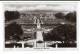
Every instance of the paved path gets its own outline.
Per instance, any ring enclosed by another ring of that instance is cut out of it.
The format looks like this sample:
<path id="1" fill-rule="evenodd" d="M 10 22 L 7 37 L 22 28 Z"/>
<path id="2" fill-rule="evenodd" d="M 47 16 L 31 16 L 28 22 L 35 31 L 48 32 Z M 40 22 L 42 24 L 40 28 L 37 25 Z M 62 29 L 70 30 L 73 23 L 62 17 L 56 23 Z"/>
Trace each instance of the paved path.
<path id="1" fill-rule="evenodd" d="M 37 42 L 40 41 L 44 42 L 43 41 L 43 38 L 41 28 L 40 21 L 41 20 L 37 19 L 37 30 L 36 34 Z M 44 43 L 36 43 L 36 46 L 39 47 L 44 47 L 45 46 Z"/>
<path id="2" fill-rule="evenodd" d="M 42 31 L 40 30 L 41 28 L 40 22 L 38 18 L 37 21 L 37 30 L 36 34 L 37 38 L 37 41 L 43 41 Z"/>

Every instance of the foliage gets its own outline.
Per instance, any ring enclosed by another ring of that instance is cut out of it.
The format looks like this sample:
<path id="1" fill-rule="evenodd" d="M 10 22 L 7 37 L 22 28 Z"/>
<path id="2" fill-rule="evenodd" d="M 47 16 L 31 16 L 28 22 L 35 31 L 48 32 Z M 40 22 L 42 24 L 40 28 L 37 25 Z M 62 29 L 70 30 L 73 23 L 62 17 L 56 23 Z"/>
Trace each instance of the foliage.
<path id="1" fill-rule="evenodd" d="M 76 27 L 75 26 L 64 24 L 66 25 L 60 25 L 55 28 L 51 31 L 46 34 L 44 34 L 44 35 L 43 38 L 44 36 L 44 41 L 66 41 L 64 42 L 71 41 L 75 41 L 76 39 Z"/>
<path id="2" fill-rule="evenodd" d="M 62 13 L 57 13 L 56 12 L 55 17 L 59 19 L 63 19 L 64 18 L 64 14 Z"/>
<path id="3" fill-rule="evenodd" d="M 5 14 L 5 21 L 10 21 L 11 20 L 18 19 L 20 17 L 20 13 L 17 11 L 5 11 L 4 16 Z"/>
<path id="4" fill-rule="evenodd" d="M 19 39 L 19 38 L 17 38 L 18 36 L 21 36 L 23 34 L 23 31 L 21 27 L 19 24 L 17 24 L 16 22 L 13 22 L 12 24 L 10 24 L 5 27 L 5 39 L 10 39 L 10 36 L 12 36 L 13 38 L 16 38 Z M 16 36 L 16 37 L 15 37 Z"/>
<path id="5" fill-rule="evenodd" d="M 73 22 L 76 22 L 76 12 L 74 11 L 75 12 L 71 12 L 67 14 L 66 13 L 65 19 Z"/>

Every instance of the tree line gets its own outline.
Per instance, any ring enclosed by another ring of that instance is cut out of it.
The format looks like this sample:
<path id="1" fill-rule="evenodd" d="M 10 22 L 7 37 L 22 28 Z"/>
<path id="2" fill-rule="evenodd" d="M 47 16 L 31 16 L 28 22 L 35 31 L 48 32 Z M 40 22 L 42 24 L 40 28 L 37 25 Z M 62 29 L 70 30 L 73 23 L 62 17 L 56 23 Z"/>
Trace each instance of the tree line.
<path id="1" fill-rule="evenodd" d="M 53 28 L 53 30 L 52 30 L 46 34 L 44 32 L 43 35 L 44 41 L 65 41 L 63 42 L 67 43 L 71 41 L 74 41 L 72 42 L 76 41 L 76 26 L 68 25 L 67 24 L 63 25 L 59 24 L 61 25 L 56 26 L 58 27 Z"/>
<path id="2" fill-rule="evenodd" d="M 17 11 L 5 11 L 4 13 L 5 17 L 5 21 L 8 21 L 20 18 L 20 13 Z"/>
<path id="3" fill-rule="evenodd" d="M 66 14 L 65 14 L 61 12 L 55 14 L 55 17 L 59 19 L 62 19 L 67 20 L 72 22 L 76 22 L 76 12 L 74 11 L 75 12 L 70 12 Z"/>
<path id="4" fill-rule="evenodd" d="M 23 32 L 22 27 L 21 29 L 21 25 L 20 25 L 15 22 L 13 22 L 9 24 L 5 27 L 5 40 L 9 40 L 12 39 L 17 41 L 21 40 L 20 36 L 22 36 Z M 20 17 L 20 13 L 17 11 L 5 11 L 4 13 L 5 17 L 5 21 L 9 21 L 13 20 L 21 18 Z"/>

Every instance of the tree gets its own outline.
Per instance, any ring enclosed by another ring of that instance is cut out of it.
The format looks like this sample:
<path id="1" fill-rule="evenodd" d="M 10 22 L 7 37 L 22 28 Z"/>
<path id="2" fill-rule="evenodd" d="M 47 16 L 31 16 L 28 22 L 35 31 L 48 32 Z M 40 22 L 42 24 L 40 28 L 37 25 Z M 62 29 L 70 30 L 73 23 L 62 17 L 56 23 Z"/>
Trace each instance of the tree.
<path id="1" fill-rule="evenodd" d="M 65 17 L 65 19 L 71 21 L 72 22 L 76 22 L 76 12 L 75 11 L 73 12 L 68 13 Z"/>
<path id="2" fill-rule="evenodd" d="M 71 25 L 68 25 L 64 24 L 66 25 L 61 25 L 55 28 L 57 30 L 58 34 L 58 36 L 62 39 L 59 39 L 66 42 L 66 43 L 70 41 L 76 41 L 76 27 Z"/>
<path id="3" fill-rule="evenodd" d="M 4 13 L 5 17 L 5 21 L 8 21 L 20 18 L 20 13 L 17 11 L 5 11 Z"/>
<path id="4" fill-rule="evenodd" d="M 13 22 L 13 23 L 6 26 L 5 29 L 5 39 L 9 40 L 10 38 L 11 35 L 14 39 L 15 37 L 16 36 L 17 37 L 22 35 L 23 33 L 23 31 L 20 25 L 15 22 Z M 18 39 L 19 39 L 19 38 L 18 37 Z M 16 35 L 15 35 L 15 34 L 16 34 Z"/>
<path id="5" fill-rule="evenodd" d="M 21 40 L 20 36 L 18 34 L 14 34 L 13 39 L 17 41 Z"/>
<path id="6" fill-rule="evenodd" d="M 71 25 L 65 25 L 67 24 L 63 25 L 60 24 L 60 25 L 56 27 L 52 30 L 43 36 L 45 42 L 46 41 L 65 41 L 65 43 L 68 43 L 70 41 L 76 41 L 76 27 Z"/>
<path id="7" fill-rule="evenodd" d="M 52 30 L 46 34 L 43 34 L 43 37 L 44 41 L 55 41 L 60 40 L 58 36 L 57 31 L 58 30 L 54 29 Z"/>
<path id="8" fill-rule="evenodd" d="M 62 13 L 57 13 L 56 12 L 55 17 L 59 19 L 63 19 L 64 18 L 64 14 Z"/>

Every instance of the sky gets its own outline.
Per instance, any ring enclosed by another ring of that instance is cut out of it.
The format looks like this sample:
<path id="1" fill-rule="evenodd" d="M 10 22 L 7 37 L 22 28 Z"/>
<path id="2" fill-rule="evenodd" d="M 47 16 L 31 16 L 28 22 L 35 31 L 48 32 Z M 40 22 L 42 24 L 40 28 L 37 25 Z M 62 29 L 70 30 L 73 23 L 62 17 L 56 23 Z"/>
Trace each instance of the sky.
<path id="1" fill-rule="evenodd" d="M 66 4 L 68 3 L 58 4 L 59 3 L 55 4 L 19 4 L 15 3 L 17 4 L 5 4 L 4 7 L 5 10 L 14 11 L 22 11 L 35 10 L 48 10 L 61 11 L 76 11 L 77 7 L 76 9 L 76 3 L 72 3 Z"/>

